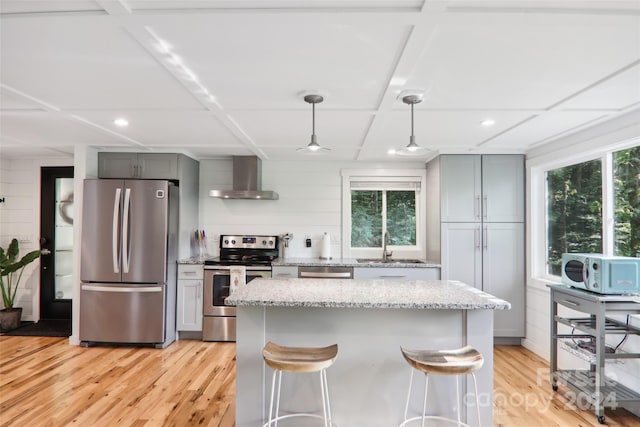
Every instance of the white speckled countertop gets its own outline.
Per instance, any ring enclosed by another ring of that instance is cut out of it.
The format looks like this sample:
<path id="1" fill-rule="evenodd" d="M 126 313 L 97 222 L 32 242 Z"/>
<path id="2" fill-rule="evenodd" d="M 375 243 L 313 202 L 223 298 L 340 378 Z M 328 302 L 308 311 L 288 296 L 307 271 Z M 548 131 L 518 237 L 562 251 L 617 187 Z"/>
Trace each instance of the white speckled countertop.
<path id="1" fill-rule="evenodd" d="M 226 301 L 226 305 L 247 306 L 327 307 L 342 308 L 397 308 L 420 309 L 511 309 L 511 304 L 460 282 L 435 280 L 425 281 L 356 280 L 350 279 L 294 279 L 256 279 L 236 290 Z"/>
<path id="2" fill-rule="evenodd" d="M 359 262 L 354 258 L 343 258 L 339 257 L 330 259 L 310 258 L 294 258 L 289 257 L 285 258 L 279 258 L 271 262 L 273 266 L 333 266 L 342 267 L 387 268 L 440 268 L 441 264 L 429 261 L 425 261 L 418 263 L 407 263 L 391 259 L 389 262 L 384 263 L 372 262 Z"/>

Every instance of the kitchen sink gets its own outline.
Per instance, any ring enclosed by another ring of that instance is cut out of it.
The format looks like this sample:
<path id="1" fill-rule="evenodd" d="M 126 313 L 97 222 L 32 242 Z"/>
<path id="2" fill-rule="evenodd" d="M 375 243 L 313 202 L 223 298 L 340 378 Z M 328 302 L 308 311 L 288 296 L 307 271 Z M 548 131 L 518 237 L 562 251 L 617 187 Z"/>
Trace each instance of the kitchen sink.
<path id="1" fill-rule="evenodd" d="M 357 259 L 358 263 L 371 264 L 421 264 L 425 262 L 417 259 L 389 259 L 385 261 L 381 259 Z"/>

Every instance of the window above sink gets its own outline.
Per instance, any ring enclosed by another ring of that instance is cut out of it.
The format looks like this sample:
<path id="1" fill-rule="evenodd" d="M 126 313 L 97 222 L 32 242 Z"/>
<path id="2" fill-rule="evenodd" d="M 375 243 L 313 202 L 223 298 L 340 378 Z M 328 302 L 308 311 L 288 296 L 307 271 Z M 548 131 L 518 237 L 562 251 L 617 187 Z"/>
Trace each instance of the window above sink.
<path id="1" fill-rule="evenodd" d="M 343 254 L 348 257 L 359 258 L 359 262 L 368 263 L 383 262 L 383 245 L 385 232 L 389 233 L 386 251 L 392 253 L 389 263 L 418 263 L 426 257 L 425 240 L 425 229 L 426 219 L 425 212 L 426 198 L 425 194 L 426 170 L 420 169 L 375 169 L 373 170 L 342 170 L 342 182 Z"/>

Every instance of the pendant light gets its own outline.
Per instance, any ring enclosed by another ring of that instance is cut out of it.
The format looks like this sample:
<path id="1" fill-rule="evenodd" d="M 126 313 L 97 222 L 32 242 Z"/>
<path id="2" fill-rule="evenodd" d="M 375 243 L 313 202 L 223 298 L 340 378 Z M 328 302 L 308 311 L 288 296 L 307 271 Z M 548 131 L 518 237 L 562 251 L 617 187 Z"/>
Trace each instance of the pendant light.
<path id="1" fill-rule="evenodd" d="M 307 153 L 318 153 L 327 152 L 331 149 L 324 147 L 320 146 L 317 141 L 317 137 L 315 133 L 315 104 L 323 102 L 323 96 L 316 94 L 309 94 L 304 96 L 304 101 L 312 105 L 312 130 L 311 141 L 306 147 L 298 148 L 297 151 Z"/>
<path id="2" fill-rule="evenodd" d="M 411 131 L 410 140 L 409 144 L 405 147 L 399 150 L 395 151 L 395 154 L 403 155 L 408 156 L 413 156 L 422 155 L 430 151 L 428 148 L 419 146 L 415 141 L 414 128 L 414 105 L 418 103 L 422 102 L 422 95 L 416 94 L 410 94 L 402 97 L 402 101 L 406 104 L 410 105 L 411 109 Z"/>

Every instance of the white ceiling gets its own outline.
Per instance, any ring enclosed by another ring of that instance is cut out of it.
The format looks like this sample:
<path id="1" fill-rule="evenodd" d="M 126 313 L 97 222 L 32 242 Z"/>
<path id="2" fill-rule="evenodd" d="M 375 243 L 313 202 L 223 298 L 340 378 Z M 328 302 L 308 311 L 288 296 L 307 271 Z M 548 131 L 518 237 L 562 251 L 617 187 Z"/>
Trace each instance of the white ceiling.
<path id="1" fill-rule="evenodd" d="M 316 131 L 319 143 L 332 149 L 327 158 L 345 160 L 389 160 L 388 148 L 400 148 L 410 142 L 410 109 L 397 98 L 402 91 L 425 91 L 424 101 L 415 106 L 415 141 L 439 153 L 492 152 L 522 153 L 566 135 L 640 108 L 640 1 L 567 1 L 273 0 L 100 0 L 94 1 L 0 0 L 0 149 L 3 156 L 72 154 L 75 146 L 86 145 L 106 150 L 179 151 L 197 158 L 255 154 L 266 160 L 310 159 L 294 150 L 311 141 L 311 105 L 304 102 L 301 93 L 310 91 L 326 95 L 323 103 L 316 105 Z M 125 116 L 131 124 L 126 128 L 117 128 L 112 120 Z M 490 128 L 479 125 L 486 117 L 496 120 Z M 171 64 L 170 52 L 179 57 L 182 65 Z"/>

